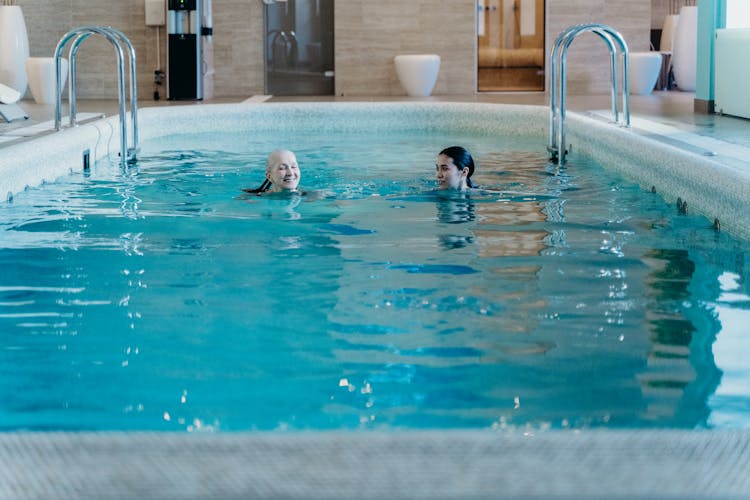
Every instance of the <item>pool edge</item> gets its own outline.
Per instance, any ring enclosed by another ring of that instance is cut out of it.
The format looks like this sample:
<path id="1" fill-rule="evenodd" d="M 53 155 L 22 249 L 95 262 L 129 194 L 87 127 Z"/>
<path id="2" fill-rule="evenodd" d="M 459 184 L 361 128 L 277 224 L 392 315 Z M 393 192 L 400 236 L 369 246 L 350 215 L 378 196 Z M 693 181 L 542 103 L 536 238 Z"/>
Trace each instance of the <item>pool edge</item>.
<path id="1" fill-rule="evenodd" d="M 750 494 L 750 431 L 689 431 L 665 429 L 661 430 L 603 430 L 526 432 L 454 431 L 333 432 L 189 434 L 136 432 L 74 433 L 0 433 L 0 495 L 4 498 L 437 498 L 561 497 L 566 498 L 743 498 Z"/>

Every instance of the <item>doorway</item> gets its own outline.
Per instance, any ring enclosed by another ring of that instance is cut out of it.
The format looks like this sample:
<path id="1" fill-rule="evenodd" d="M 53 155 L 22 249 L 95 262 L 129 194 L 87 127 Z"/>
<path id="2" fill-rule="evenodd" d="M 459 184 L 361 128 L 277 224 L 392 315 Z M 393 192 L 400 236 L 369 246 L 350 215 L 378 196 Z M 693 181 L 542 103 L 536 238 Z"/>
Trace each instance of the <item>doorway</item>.
<path id="1" fill-rule="evenodd" d="M 334 17 L 333 0 L 264 0 L 265 46 L 264 50 L 265 82 L 265 93 L 275 95 L 334 95 L 334 58 L 333 35 Z"/>
<path id="2" fill-rule="evenodd" d="M 545 73 L 545 0 L 477 0 L 477 56 L 478 92 L 515 91 L 544 91 Z"/>

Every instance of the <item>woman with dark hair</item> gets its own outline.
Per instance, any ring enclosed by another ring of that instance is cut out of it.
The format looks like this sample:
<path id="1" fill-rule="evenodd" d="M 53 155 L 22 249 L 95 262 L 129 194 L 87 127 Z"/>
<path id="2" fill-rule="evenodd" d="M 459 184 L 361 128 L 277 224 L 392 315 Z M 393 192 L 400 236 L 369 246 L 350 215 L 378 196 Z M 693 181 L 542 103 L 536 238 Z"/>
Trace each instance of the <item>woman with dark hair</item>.
<path id="1" fill-rule="evenodd" d="M 442 150 L 438 155 L 436 161 L 436 176 L 440 190 L 458 190 L 463 191 L 469 188 L 474 188 L 475 186 L 471 180 L 475 167 L 474 161 L 469 151 L 460 146 L 452 146 Z"/>

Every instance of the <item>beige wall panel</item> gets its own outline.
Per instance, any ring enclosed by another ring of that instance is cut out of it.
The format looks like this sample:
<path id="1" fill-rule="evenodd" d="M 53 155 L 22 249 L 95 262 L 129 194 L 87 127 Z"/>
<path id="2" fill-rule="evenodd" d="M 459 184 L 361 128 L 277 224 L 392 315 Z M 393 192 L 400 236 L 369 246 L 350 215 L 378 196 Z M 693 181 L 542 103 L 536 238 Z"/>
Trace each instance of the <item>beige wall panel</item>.
<path id="1" fill-rule="evenodd" d="M 652 1 L 651 29 L 662 29 L 663 24 L 665 17 L 669 14 L 670 6 L 672 0 L 652 0 Z"/>
<path id="2" fill-rule="evenodd" d="M 398 81 L 393 64 L 393 56 L 403 53 L 437 53 L 443 59 L 434 94 L 474 94 L 476 86 L 475 0 L 335 0 L 335 50 L 336 94 L 348 96 L 396 96 L 405 95 Z M 16 0 L 24 11 L 32 56 L 52 55 L 57 41 L 68 30 L 85 24 L 110 25 L 123 31 L 131 40 L 137 50 L 139 99 L 151 99 L 154 90 L 153 73 L 158 66 L 157 55 L 156 28 L 145 26 L 144 0 Z M 263 92 L 263 8 L 261 0 L 213 0 L 214 20 L 215 96 L 220 97 L 243 97 Z M 663 0 L 547 0 L 547 55 L 559 31 L 570 25 L 583 22 L 600 22 L 612 25 L 624 35 L 632 51 L 648 50 L 653 8 L 660 12 L 665 9 Z M 93 38 L 82 44 L 79 56 L 78 96 L 82 98 L 113 98 L 117 96 L 115 55 L 111 46 L 103 40 Z M 568 61 L 568 90 L 572 93 L 607 93 L 609 88 L 607 51 L 599 39 L 583 36 L 572 45 Z M 160 30 L 162 70 L 166 65 L 166 36 L 163 26 Z M 162 85 L 160 92 L 163 97 L 167 91 Z"/>
<path id="3" fill-rule="evenodd" d="M 393 96 L 406 95 L 398 81 L 392 59 L 398 54 L 435 53 L 441 56 L 441 67 L 433 94 L 473 94 L 476 88 L 475 37 L 475 0 L 383 0 L 379 1 L 357 0 L 340 0 L 335 3 L 335 32 L 336 94 L 346 96 L 368 95 Z"/>
<path id="4" fill-rule="evenodd" d="M 547 51 L 548 57 L 555 40 L 562 30 L 574 24 L 587 23 L 601 23 L 609 25 L 622 34 L 631 51 L 648 51 L 650 46 L 651 0 L 630 0 L 623 2 L 616 0 L 548 0 L 548 26 Z M 603 41 L 594 35 L 586 34 L 577 38 L 569 48 L 567 62 L 567 89 L 570 94 L 607 94 L 611 86 L 611 79 L 609 71 L 609 53 Z M 549 59 L 547 65 L 549 77 Z"/>
<path id="5" fill-rule="evenodd" d="M 31 56 L 52 56 L 55 47 L 61 36 L 65 34 L 73 22 L 72 0 L 25 1 L 18 0 L 17 4 L 22 6 L 29 39 L 30 51 Z"/>
<path id="6" fill-rule="evenodd" d="M 23 10 L 29 36 L 31 56 L 51 56 L 58 41 L 69 29 L 86 25 L 108 25 L 120 30 L 129 38 L 136 51 L 139 99 L 151 99 L 155 90 L 154 71 L 160 67 L 156 54 L 160 55 L 162 69 L 166 69 L 166 27 L 158 28 L 160 47 L 157 51 L 157 28 L 145 25 L 145 0 L 47 0 L 43 2 L 32 0 L 16 0 Z M 213 5 L 214 23 L 215 91 L 216 97 L 245 96 L 263 92 L 263 13 L 261 0 L 214 0 Z M 79 98 L 117 98 L 117 68 L 115 51 L 110 43 L 98 37 L 90 37 L 81 45 L 77 59 L 77 93 Z M 164 84 L 159 88 L 162 99 L 166 96 L 166 88 Z"/>
<path id="7" fill-rule="evenodd" d="M 214 55 L 216 72 L 215 79 L 216 97 L 236 96 L 243 97 L 264 93 L 264 77 L 263 44 L 264 37 L 263 8 L 261 0 L 213 0 L 214 42 Z"/>

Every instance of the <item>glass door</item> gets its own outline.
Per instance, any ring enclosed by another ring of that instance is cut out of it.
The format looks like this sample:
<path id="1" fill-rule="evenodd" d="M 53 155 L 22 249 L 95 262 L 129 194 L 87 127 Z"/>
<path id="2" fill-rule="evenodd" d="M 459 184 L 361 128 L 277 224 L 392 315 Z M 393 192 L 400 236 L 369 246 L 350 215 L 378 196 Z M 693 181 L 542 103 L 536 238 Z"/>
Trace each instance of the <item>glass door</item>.
<path id="1" fill-rule="evenodd" d="M 334 94 L 333 9 L 333 0 L 264 0 L 265 34 L 265 93 L 275 95 L 330 95 Z"/>
<path id="2" fill-rule="evenodd" d="M 477 15 L 478 79 L 478 91 L 544 91 L 545 54 L 544 49 L 545 17 L 545 0 L 476 0 Z"/>

